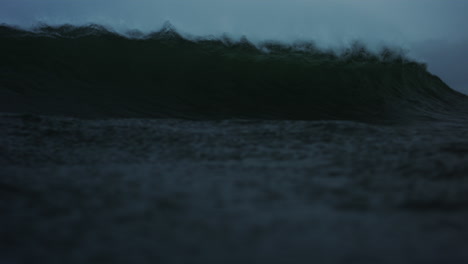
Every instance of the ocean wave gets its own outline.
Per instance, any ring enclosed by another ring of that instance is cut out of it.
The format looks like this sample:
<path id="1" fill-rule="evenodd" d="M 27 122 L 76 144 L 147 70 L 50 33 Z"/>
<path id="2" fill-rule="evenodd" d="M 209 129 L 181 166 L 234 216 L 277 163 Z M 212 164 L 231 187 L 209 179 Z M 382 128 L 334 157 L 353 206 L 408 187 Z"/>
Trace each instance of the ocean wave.
<path id="1" fill-rule="evenodd" d="M 384 48 L 379 52 L 370 52 L 364 45 L 357 42 L 341 52 L 320 49 L 310 42 L 300 42 L 288 45 L 275 42 L 254 44 L 245 38 L 236 41 L 226 37 L 214 38 L 183 38 L 171 25 L 167 24 L 161 30 L 153 33 L 130 32 L 124 36 L 98 25 L 78 26 L 67 25 L 57 26 L 42 25 L 32 30 L 27 30 L 6 25 L 0 26 L 0 111 L 60 115 L 90 118 L 121 117 L 171 117 L 197 119 L 240 118 L 322 120 L 327 119 L 371 122 L 401 120 L 415 120 L 419 118 L 443 118 L 466 115 L 467 97 L 451 89 L 441 80 L 427 71 L 425 65 L 410 60 L 398 51 Z"/>

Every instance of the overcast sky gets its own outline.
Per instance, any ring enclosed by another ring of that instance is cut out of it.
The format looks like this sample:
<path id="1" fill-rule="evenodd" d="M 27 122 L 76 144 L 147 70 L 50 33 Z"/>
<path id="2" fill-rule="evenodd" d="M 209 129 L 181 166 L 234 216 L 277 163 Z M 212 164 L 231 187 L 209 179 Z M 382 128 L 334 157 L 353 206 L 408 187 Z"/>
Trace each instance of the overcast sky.
<path id="1" fill-rule="evenodd" d="M 383 44 L 396 45 L 408 50 L 410 55 L 421 61 L 427 62 L 431 71 L 439 76 L 453 88 L 468 94 L 468 4 L 468 0 L 282 0 L 0 0 L 0 23 L 5 23 L 29 27 L 39 22 L 54 24 L 70 23 L 74 24 L 95 23 L 103 24 L 119 30 L 139 29 L 143 31 L 157 30 L 165 21 L 169 21 L 183 33 L 195 35 L 220 35 L 224 33 L 236 37 L 243 35 L 254 41 L 269 40 L 291 41 L 298 40 L 313 40 L 323 47 L 341 47 L 354 40 L 360 40 L 375 48 Z"/>

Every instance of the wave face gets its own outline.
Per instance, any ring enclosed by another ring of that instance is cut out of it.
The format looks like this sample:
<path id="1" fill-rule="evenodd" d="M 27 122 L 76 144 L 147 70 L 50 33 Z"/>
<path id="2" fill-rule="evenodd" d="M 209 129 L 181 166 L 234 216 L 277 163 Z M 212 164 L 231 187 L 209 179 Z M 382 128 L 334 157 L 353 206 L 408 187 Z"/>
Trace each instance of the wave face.
<path id="1" fill-rule="evenodd" d="M 445 118 L 466 114 L 467 97 L 451 89 L 438 78 L 427 72 L 424 65 L 409 60 L 397 52 L 385 48 L 379 53 L 372 53 L 357 43 L 341 54 L 317 49 L 312 43 L 297 43 L 289 46 L 271 42 L 255 46 L 247 40 L 233 41 L 227 38 L 190 40 L 182 37 L 169 25 L 157 32 L 146 35 L 136 32 L 123 36 L 96 25 L 77 27 L 68 25 L 56 27 L 44 26 L 28 31 L 4 25 L 0 27 L 0 111 L 72 116 L 88 118 L 127 117 L 170 117 L 199 119 L 238 118 L 290 119 L 313 120 L 325 119 L 373 122 L 399 120 L 414 120 L 420 118 Z"/>

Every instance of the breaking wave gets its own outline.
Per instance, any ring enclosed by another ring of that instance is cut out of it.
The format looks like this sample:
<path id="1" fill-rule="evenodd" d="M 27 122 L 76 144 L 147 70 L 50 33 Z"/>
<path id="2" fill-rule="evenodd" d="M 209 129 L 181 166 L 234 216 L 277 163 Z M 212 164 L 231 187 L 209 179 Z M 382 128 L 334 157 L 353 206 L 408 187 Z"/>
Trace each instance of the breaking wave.
<path id="1" fill-rule="evenodd" d="M 119 34 L 97 25 L 79 26 L 66 25 L 53 27 L 44 25 L 28 31 L 3 24 L 0 28 L 0 111 L 71 116 L 90 118 L 125 117 L 169 117 L 199 119 L 244 118 L 316 120 L 322 119 L 353 120 L 368 122 L 447 118 L 466 115 L 467 97 L 451 89 L 437 77 L 427 72 L 425 65 L 409 60 L 399 52 L 385 48 L 378 52 L 369 52 L 363 44 L 355 43 L 342 52 L 325 51 L 317 48 L 313 43 L 305 42 L 288 45 L 272 42 L 267 42 L 255 45 L 243 37 L 239 42 L 225 37 L 190 39 L 185 38 L 169 25 L 154 33 L 146 34 L 131 32 L 125 35 Z"/>

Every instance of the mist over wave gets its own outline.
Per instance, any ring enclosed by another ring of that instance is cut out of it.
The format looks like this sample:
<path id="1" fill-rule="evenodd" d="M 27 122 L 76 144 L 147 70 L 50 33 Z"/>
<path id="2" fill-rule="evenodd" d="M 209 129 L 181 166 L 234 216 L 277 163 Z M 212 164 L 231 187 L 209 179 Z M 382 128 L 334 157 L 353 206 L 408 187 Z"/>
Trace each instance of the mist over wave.
<path id="1" fill-rule="evenodd" d="M 202 119 L 207 118 L 261 118 L 313 120 L 322 119 L 357 120 L 366 122 L 444 118 L 465 113 L 466 97 L 452 90 L 437 77 L 427 72 L 425 65 L 410 60 L 401 51 L 384 48 L 377 52 L 369 51 L 364 44 L 357 42 L 339 52 L 320 49 L 312 42 L 297 42 L 293 44 L 283 44 L 273 41 L 254 44 L 244 37 L 239 40 L 234 40 L 227 37 L 182 37 L 171 24 L 167 23 L 161 30 L 147 34 L 136 31 L 119 34 L 98 25 L 76 26 L 69 25 L 55 26 L 41 25 L 30 31 L 5 25 L 0 27 L 2 61 L 0 63 L 0 90 L 3 100 L 0 112 L 26 112 L 96 118 L 105 117 L 178 117 Z"/>

